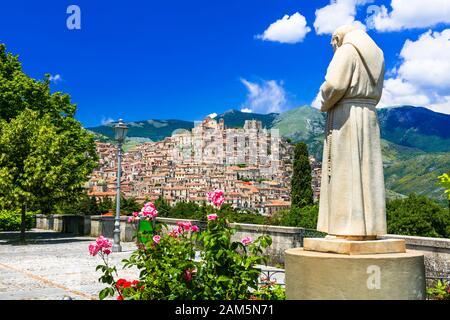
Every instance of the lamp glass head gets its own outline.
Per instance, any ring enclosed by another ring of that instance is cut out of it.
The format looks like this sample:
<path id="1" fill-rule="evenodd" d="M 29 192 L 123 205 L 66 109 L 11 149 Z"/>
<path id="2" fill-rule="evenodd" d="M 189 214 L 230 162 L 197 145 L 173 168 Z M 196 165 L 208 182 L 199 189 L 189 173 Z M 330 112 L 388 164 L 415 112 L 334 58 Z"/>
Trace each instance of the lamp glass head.
<path id="1" fill-rule="evenodd" d="M 128 129 L 128 128 L 121 118 L 118 122 L 114 127 L 115 139 L 120 142 L 123 142 L 126 136 Z"/>

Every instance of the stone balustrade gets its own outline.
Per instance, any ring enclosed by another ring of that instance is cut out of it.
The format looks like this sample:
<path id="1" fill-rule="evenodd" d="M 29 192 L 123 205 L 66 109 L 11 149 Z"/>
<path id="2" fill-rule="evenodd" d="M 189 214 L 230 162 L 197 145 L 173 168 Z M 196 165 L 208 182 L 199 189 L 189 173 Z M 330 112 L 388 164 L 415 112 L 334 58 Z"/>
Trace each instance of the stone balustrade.
<path id="1" fill-rule="evenodd" d="M 288 249 L 303 246 L 303 239 L 306 237 L 317 237 L 321 235 L 313 230 L 303 228 L 235 223 L 231 226 L 236 228 L 236 232 L 233 236 L 233 241 L 238 241 L 244 237 L 249 236 L 255 239 L 262 235 L 267 235 L 271 236 L 273 242 L 267 253 L 270 255 L 272 263 L 284 264 L 284 252 Z M 114 216 L 80 216 L 58 215 L 36 215 L 36 227 L 40 229 L 87 235 L 94 237 L 101 235 L 109 238 L 113 238 L 114 220 Z M 450 239 L 409 236 L 395 235 L 386 235 L 381 238 L 404 239 L 406 242 L 407 249 L 416 250 L 422 252 L 425 256 L 425 262 L 427 271 L 427 275 L 433 275 L 450 274 Z M 127 217 L 122 216 L 120 220 L 121 237 L 121 241 L 127 242 L 134 241 L 133 237 L 135 233 L 135 225 L 127 223 Z M 165 223 L 169 229 L 177 225 L 177 221 L 190 221 L 194 224 L 199 225 L 200 229 L 205 228 L 205 222 L 200 222 L 195 220 L 166 218 L 158 217 L 158 221 Z"/>

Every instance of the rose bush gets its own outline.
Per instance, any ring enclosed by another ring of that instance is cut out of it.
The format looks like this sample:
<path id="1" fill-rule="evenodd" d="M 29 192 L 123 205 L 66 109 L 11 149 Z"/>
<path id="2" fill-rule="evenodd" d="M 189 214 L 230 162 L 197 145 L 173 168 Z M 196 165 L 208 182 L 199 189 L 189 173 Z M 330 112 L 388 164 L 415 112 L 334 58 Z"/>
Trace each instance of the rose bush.
<path id="1" fill-rule="evenodd" d="M 217 190 L 207 194 L 208 199 L 216 209 L 214 213 L 208 215 L 206 230 L 201 232 L 199 227 L 188 222 L 178 222 L 177 227 L 170 230 L 164 224 L 156 223 L 151 237 L 145 237 L 145 243 L 140 243 L 129 259 L 123 260 L 124 268 L 136 267 L 139 271 L 139 280 L 129 281 L 124 279 L 114 280 L 113 274 L 117 275 L 116 268 L 108 266 L 107 260 L 103 259 L 104 263 L 96 268 L 105 274 L 98 280 L 110 285 L 99 293 L 100 299 L 110 296 L 117 296 L 118 300 L 129 299 L 137 300 L 160 299 L 208 300 L 213 299 L 278 299 L 283 296 L 279 289 L 266 282 L 264 286 L 259 287 L 258 282 L 261 271 L 254 266 L 265 263 L 268 257 L 263 254 L 263 250 L 271 245 L 272 239 L 268 236 L 261 236 L 254 240 L 249 237 L 245 237 L 239 241 L 232 241 L 231 238 L 235 231 L 220 214 L 221 207 L 225 200 L 223 191 Z M 134 213 L 131 220 L 140 219 L 154 220 L 159 212 L 152 203 L 146 203 L 140 213 Z M 107 254 L 102 246 L 97 252 L 104 258 Z"/>

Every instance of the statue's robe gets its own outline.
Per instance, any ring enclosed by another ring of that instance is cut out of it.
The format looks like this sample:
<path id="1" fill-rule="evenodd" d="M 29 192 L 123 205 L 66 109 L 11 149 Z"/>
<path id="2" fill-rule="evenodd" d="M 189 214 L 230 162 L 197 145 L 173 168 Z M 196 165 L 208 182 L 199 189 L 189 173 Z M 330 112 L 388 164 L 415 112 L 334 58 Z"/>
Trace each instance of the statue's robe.
<path id="1" fill-rule="evenodd" d="M 338 47 L 328 68 L 325 80 L 321 87 L 321 110 L 327 112 L 327 120 L 324 144 L 318 225 L 317 229 L 332 235 L 351 236 L 370 236 L 386 234 L 385 190 L 380 140 L 380 132 L 376 109 L 382 93 L 384 73 L 384 60 L 382 51 L 364 31 L 357 30 L 349 33 L 344 36 L 342 45 Z"/>

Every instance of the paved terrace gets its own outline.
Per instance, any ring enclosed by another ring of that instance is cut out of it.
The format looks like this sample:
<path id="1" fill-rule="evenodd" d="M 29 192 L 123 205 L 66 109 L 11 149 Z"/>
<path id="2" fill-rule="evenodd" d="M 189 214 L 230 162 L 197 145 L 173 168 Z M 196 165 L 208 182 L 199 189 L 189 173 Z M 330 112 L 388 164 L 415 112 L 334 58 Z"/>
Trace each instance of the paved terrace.
<path id="1" fill-rule="evenodd" d="M 101 273 L 95 271 L 95 267 L 102 262 L 100 257 L 93 257 L 89 255 L 88 246 L 95 238 L 74 236 L 46 230 L 33 229 L 27 232 L 27 245 L 21 245 L 18 241 L 19 232 L 0 232 L 0 300 L 61 300 L 68 297 L 74 300 L 83 300 L 98 299 L 98 292 L 106 286 L 98 282 Z M 123 253 L 112 253 L 109 257 L 110 264 L 117 266 L 119 277 L 129 279 L 138 279 L 138 273 L 137 269 L 122 269 L 121 260 L 128 257 L 135 248 L 135 244 L 131 242 L 124 242 L 122 246 Z M 284 283 L 284 273 L 279 273 L 270 276 L 277 279 L 278 283 Z"/>
<path id="2" fill-rule="evenodd" d="M 89 237 L 76 237 L 46 230 L 33 229 L 27 232 L 27 245 L 18 244 L 18 232 L 0 232 L 0 300 L 61 300 L 66 297 L 76 300 L 98 299 L 98 292 L 106 286 L 97 280 L 101 275 L 100 271 L 96 272 L 95 267 L 101 263 L 101 258 L 89 256 L 88 245 L 96 239 Z M 121 243 L 123 252 L 110 254 L 109 260 L 112 265 L 116 265 L 120 276 L 127 279 L 136 279 L 138 274 L 137 269 L 122 269 L 120 261 L 128 257 L 135 248 L 134 242 Z"/>

